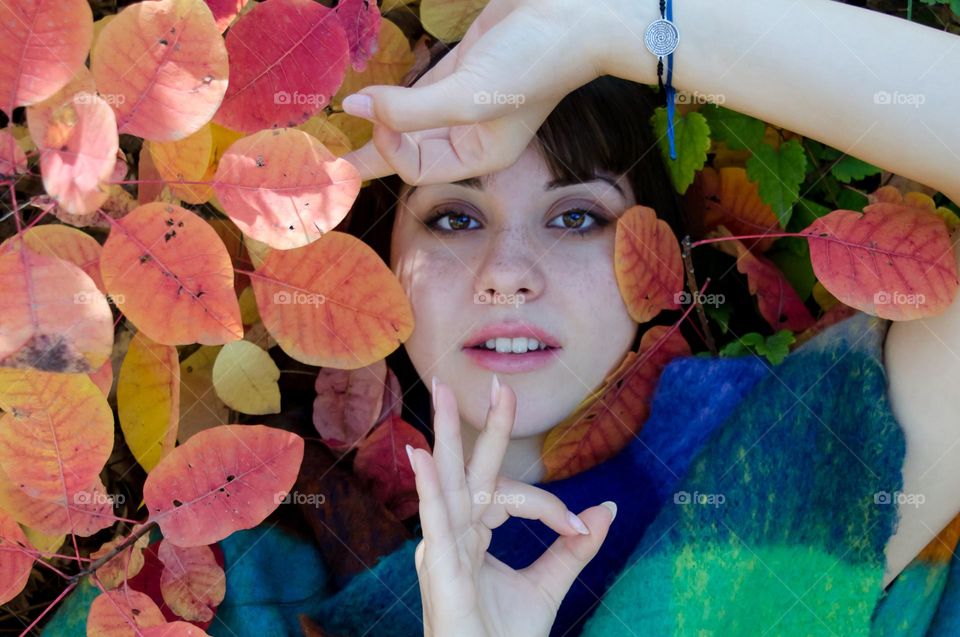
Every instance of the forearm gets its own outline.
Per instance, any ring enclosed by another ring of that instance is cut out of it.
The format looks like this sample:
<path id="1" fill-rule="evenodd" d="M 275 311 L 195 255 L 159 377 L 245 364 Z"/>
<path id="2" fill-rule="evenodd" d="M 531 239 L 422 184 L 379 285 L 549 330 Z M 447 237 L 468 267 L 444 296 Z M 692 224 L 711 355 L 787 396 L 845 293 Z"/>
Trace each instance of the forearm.
<path id="1" fill-rule="evenodd" d="M 673 85 L 678 89 L 722 96 L 723 105 L 819 141 L 878 166 L 936 188 L 955 201 L 960 201 L 960 128 L 953 117 L 960 100 L 960 37 L 883 14 L 826 0 L 673 0 L 674 21 L 680 32 L 680 43 L 674 55 Z M 647 6 L 624 31 L 632 31 L 634 42 L 628 58 L 617 63 L 623 76 L 646 82 L 656 61 L 639 40 L 651 17 L 659 17 L 655 0 L 640 0 Z M 883 92 L 891 95 L 891 103 L 884 103 Z"/>

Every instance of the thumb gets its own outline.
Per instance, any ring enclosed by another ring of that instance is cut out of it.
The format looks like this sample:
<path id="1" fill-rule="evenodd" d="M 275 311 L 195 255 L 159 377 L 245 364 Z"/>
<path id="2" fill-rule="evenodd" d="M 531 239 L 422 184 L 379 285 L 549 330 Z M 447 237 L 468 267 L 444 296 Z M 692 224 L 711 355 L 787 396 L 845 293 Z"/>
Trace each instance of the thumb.
<path id="1" fill-rule="evenodd" d="M 609 501 L 587 509 L 579 515 L 591 532 L 587 535 L 572 535 L 559 537 L 540 558 L 523 570 L 541 590 L 545 591 L 559 605 L 582 570 L 598 552 L 616 515 L 616 503 Z"/>

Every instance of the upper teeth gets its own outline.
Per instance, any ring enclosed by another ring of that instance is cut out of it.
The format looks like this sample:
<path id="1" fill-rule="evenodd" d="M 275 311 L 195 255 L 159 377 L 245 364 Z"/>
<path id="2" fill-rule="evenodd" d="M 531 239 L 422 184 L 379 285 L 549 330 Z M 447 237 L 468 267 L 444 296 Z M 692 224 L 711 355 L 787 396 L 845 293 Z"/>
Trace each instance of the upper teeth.
<path id="1" fill-rule="evenodd" d="M 487 349 L 495 350 L 500 353 L 525 353 L 532 350 L 545 349 L 546 345 L 535 339 L 522 337 L 510 338 L 499 338 L 491 339 L 486 341 L 485 345 Z"/>

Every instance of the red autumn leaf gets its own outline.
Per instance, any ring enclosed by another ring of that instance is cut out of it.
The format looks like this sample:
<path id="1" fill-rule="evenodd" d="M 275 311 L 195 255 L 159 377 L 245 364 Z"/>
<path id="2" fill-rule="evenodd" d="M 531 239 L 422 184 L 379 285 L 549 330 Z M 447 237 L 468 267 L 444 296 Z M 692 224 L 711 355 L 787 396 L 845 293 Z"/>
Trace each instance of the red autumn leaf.
<path id="1" fill-rule="evenodd" d="M 381 359 L 368 366 L 352 370 L 343 370 L 332 368 L 324 368 L 319 371 L 315 383 L 316 397 L 313 404 L 313 422 L 324 443 L 330 448 L 342 453 L 349 451 L 367 434 L 376 422 L 381 410 L 383 400 L 387 366 L 385 360 Z"/>
<path id="2" fill-rule="evenodd" d="M 95 210 L 107 200 L 110 191 L 102 183 L 109 179 L 115 167 L 119 142 L 117 123 L 109 106 L 99 95 L 81 91 L 54 110 L 44 130 L 45 134 L 41 139 L 35 139 L 40 153 L 40 166 L 45 190 L 56 200 L 61 208 L 73 214 L 84 214 Z"/>
<path id="3" fill-rule="evenodd" d="M 215 122 L 233 130 L 250 133 L 264 129 L 292 127 L 304 122 L 327 105 L 343 80 L 349 56 L 347 37 L 333 10 L 311 0 L 269 0 L 257 4 L 231 27 L 225 39 L 230 61 L 229 85 L 221 106 L 214 117 Z M 276 37 L 278 25 L 282 25 L 283 37 Z"/>
<path id="4" fill-rule="evenodd" d="M 645 423 L 656 384 L 663 368 L 675 357 L 691 355 L 690 348 L 678 330 L 668 333 L 671 328 L 664 326 L 653 326 L 643 334 L 638 352 L 629 352 L 619 367 L 605 379 L 599 390 L 586 398 L 571 415 L 548 433 L 543 446 L 543 459 L 547 472 L 544 481 L 558 480 L 584 471 L 614 456 L 630 443 Z"/>
<path id="5" fill-rule="evenodd" d="M 199 216 L 178 206 L 162 202 L 153 202 L 139 207 L 117 221 L 104 245 L 101 257 L 101 273 L 106 287 L 123 313 L 153 341 L 167 345 L 199 343 L 213 345 L 239 340 L 243 335 L 239 305 L 233 289 L 234 274 L 229 254 L 215 230 Z"/>
<path id="6" fill-rule="evenodd" d="M 31 497 L 17 486 L 0 467 L 0 508 L 13 516 L 19 523 L 48 535 L 58 535 L 72 533 L 81 537 L 87 537 L 114 524 L 117 520 L 113 513 L 113 498 L 107 495 L 105 487 L 99 478 L 92 484 L 68 496 L 66 504 Z"/>
<path id="7" fill-rule="evenodd" d="M 4 0 L 0 5 L 0 25 L 4 25 L 4 33 L 0 40 L 0 109 L 11 115 L 14 108 L 39 102 L 51 96 L 70 80 L 77 68 L 83 65 L 93 39 L 93 17 L 89 4 L 84 0 Z"/>
<path id="8" fill-rule="evenodd" d="M 752 252 L 738 239 L 724 241 L 710 244 L 736 259 L 737 270 L 747 276 L 749 290 L 757 299 L 760 313 L 774 330 L 788 329 L 798 333 L 814 325 L 815 320 L 794 288 L 775 264 L 768 259 Z M 732 236 L 729 230 L 721 224 L 710 236 Z"/>
<path id="9" fill-rule="evenodd" d="M 143 635 L 148 627 L 161 625 L 165 623 L 164 617 L 155 603 L 144 593 L 127 588 L 103 592 L 92 601 L 86 620 L 86 633 L 88 637 L 131 637 Z"/>
<path id="10" fill-rule="evenodd" d="M 364 367 L 387 356 L 409 337 L 414 325 L 411 305 L 396 277 L 369 245 L 347 233 L 332 231 L 304 248 L 270 251 L 252 279 L 258 309 L 264 324 L 283 350 L 294 359 L 310 365 L 348 369 Z"/>
<path id="11" fill-rule="evenodd" d="M 618 286 L 631 318 L 639 323 L 648 322 L 662 310 L 679 308 L 678 294 L 683 291 L 683 267 L 678 241 L 666 222 L 657 218 L 656 213 L 652 208 L 639 205 L 629 208 L 619 219 L 616 227 L 614 264 Z"/>
<path id="12" fill-rule="evenodd" d="M 181 547 L 201 546 L 222 540 L 237 530 L 252 528 L 261 522 L 277 507 L 296 479 L 303 456 L 304 442 L 299 435 L 264 425 L 222 425 L 196 433 L 169 454 L 150 472 L 144 485 L 144 500 L 150 512 L 150 520 L 158 523 L 165 538 Z"/>
<path id="13" fill-rule="evenodd" d="M 430 449 L 427 441 L 423 434 L 397 416 L 392 414 L 389 418 L 374 429 L 372 433 L 360 443 L 354 462 L 354 471 L 371 485 L 375 497 L 396 515 L 399 519 L 406 519 L 417 513 L 419 505 L 414 476 L 404 445 L 409 444 L 415 448 Z"/>
<path id="14" fill-rule="evenodd" d="M 705 203 L 704 224 L 705 230 L 711 230 L 723 224 L 735 235 L 751 235 L 781 232 L 779 221 L 773 209 L 760 199 L 758 183 L 750 181 L 744 168 L 729 166 L 717 170 L 711 167 L 705 167 L 697 177 L 701 182 Z M 760 239 L 750 239 L 749 249 L 756 254 L 763 253 L 776 241 L 776 237 Z"/>
<path id="15" fill-rule="evenodd" d="M 193 0 L 158 0 L 150 2 L 138 2 L 126 7 L 103 27 L 91 55 L 91 69 L 99 93 L 107 98 L 114 110 L 119 131 L 149 140 L 170 141 L 181 139 L 196 131 L 209 121 L 219 107 L 227 89 L 228 62 L 227 52 L 211 11 L 204 3 Z"/>
<path id="16" fill-rule="evenodd" d="M 26 172 L 27 168 L 27 160 L 26 155 L 13 136 L 5 129 L 0 131 L 0 176 L 5 176 L 9 177 L 17 174 Z"/>
<path id="17" fill-rule="evenodd" d="M 0 604 L 5 604 L 16 597 L 25 587 L 32 569 L 34 559 L 28 551 L 33 550 L 29 542 L 22 530 L 14 519 L 5 512 L 0 509 Z"/>
<path id="18" fill-rule="evenodd" d="M 217 563 L 214 553 L 209 546 L 179 547 L 163 539 L 158 549 L 158 556 L 164 565 L 160 583 L 163 599 L 170 608 L 180 616 L 189 621 L 207 622 L 213 619 L 215 608 L 223 601 L 226 590 L 226 581 L 223 568 Z"/>
<path id="19" fill-rule="evenodd" d="M 238 15 L 246 2 L 246 0 L 205 0 L 213 15 L 218 29 L 220 33 L 224 32 Z"/>
<path id="20" fill-rule="evenodd" d="M 112 451 L 114 439 L 114 417 L 106 398 L 86 374 L 59 374 L 30 370 L 0 369 L 0 406 L 7 413 L 0 417 L 0 465 L 12 481 L 30 497 L 66 505 L 70 497 L 96 481 Z"/>
<path id="21" fill-rule="evenodd" d="M 370 0 L 340 0 L 335 8 L 337 17 L 344 29 L 349 45 L 350 57 L 353 69 L 358 72 L 363 72 L 369 59 L 377 50 L 381 22 L 382 18 L 377 3 Z"/>
<path id="22" fill-rule="evenodd" d="M 334 228 L 344 219 L 359 193 L 361 183 L 357 169 L 349 162 L 335 156 L 307 132 L 295 129 L 265 130 L 240 139 L 230 146 L 221 159 L 214 178 L 214 187 L 220 202 L 230 218 L 245 234 L 274 248 L 288 249 L 306 246 Z"/>
<path id="23" fill-rule="evenodd" d="M 807 236 L 814 273 L 828 291 L 843 303 L 872 315 L 891 320 L 907 320 L 937 315 L 943 312 L 955 297 L 958 286 L 956 259 L 946 226 L 940 217 L 917 207 L 900 204 L 882 202 L 866 205 L 862 213 L 848 210 L 836 210 L 814 221 L 803 233 Z"/>
<path id="24" fill-rule="evenodd" d="M 403 396 L 399 381 L 395 374 L 387 366 L 387 380 L 385 385 L 381 411 L 376 420 L 378 423 L 385 419 L 391 413 L 397 416 L 401 416 L 403 405 Z"/>
<path id="25" fill-rule="evenodd" d="M 6 293 L 6 302 L 0 306 L 0 364 L 4 367 L 31 368 L 44 371 L 67 372 L 93 372 L 109 359 L 113 344 L 113 317 L 107 301 L 93 280 L 77 266 L 68 261 L 39 254 L 29 248 L 25 250 L 9 249 L 0 254 L 0 286 Z"/>

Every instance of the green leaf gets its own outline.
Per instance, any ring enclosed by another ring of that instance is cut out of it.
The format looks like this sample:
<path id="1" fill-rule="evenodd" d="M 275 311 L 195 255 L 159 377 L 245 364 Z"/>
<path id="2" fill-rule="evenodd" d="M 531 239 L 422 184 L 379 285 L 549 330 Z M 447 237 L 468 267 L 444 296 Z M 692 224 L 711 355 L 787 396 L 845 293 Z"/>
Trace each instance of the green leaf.
<path id="1" fill-rule="evenodd" d="M 674 128 L 677 159 L 673 161 L 669 155 L 669 142 L 666 131 L 667 115 L 665 107 L 657 107 L 650 121 L 658 139 L 658 143 L 673 185 L 678 193 L 683 194 L 693 181 L 695 174 L 705 165 L 710 144 L 710 129 L 705 118 L 697 112 L 691 112 L 684 116 L 674 119 Z"/>
<path id="2" fill-rule="evenodd" d="M 849 183 L 853 180 L 858 180 L 881 172 L 880 168 L 849 155 L 844 155 L 841 159 L 831 166 L 831 174 L 839 181 L 843 183 Z"/>
<path id="3" fill-rule="evenodd" d="M 758 184 L 759 193 L 762 201 L 771 206 L 780 221 L 782 227 L 786 227 L 792 212 L 792 207 L 799 197 L 799 188 L 804 179 L 807 161 L 802 145 L 794 139 L 781 144 L 779 150 L 765 143 L 756 147 L 751 158 L 746 163 L 748 178 Z"/>
<path id="4" fill-rule="evenodd" d="M 716 140 L 724 143 L 732 150 L 738 150 L 751 149 L 762 143 L 766 127 L 763 121 L 739 112 L 712 104 L 708 104 L 697 111 L 705 117 L 709 126 L 712 136 Z"/>
<path id="5" fill-rule="evenodd" d="M 729 322 L 732 312 L 732 308 L 728 305 L 717 306 L 711 305 L 704 305 L 704 310 L 708 317 L 713 319 L 720 327 L 723 334 L 727 333 L 729 329 Z"/>
<path id="6" fill-rule="evenodd" d="M 817 219 L 830 213 L 832 210 L 814 201 L 801 197 L 794 208 L 794 212 L 791 218 L 790 224 L 787 228 L 787 232 L 799 232 L 805 229 Z"/>
<path id="7" fill-rule="evenodd" d="M 804 302 L 810 295 L 816 279 L 809 256 L 809 244 L 807 240 L 795 237 L 786 237 L 778 240 L 764 256 L 770 259 L 778 267 Z"/>
<path id="8" fill-rule="evenodd" d="M 843 188 L 837 198 L 838 208 L 847 210 L 860 211 L 869 203 L 867 197 L 848 188 Z"/>

